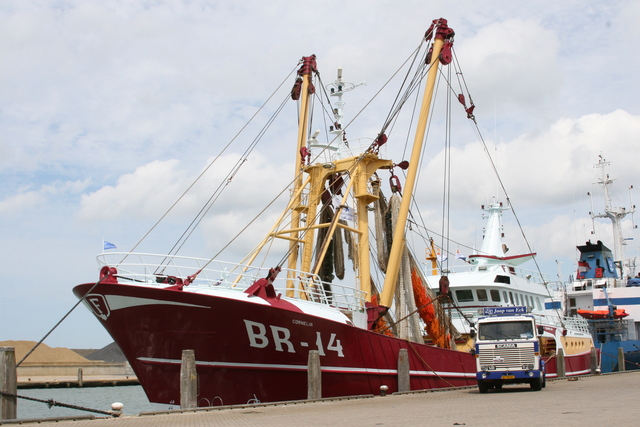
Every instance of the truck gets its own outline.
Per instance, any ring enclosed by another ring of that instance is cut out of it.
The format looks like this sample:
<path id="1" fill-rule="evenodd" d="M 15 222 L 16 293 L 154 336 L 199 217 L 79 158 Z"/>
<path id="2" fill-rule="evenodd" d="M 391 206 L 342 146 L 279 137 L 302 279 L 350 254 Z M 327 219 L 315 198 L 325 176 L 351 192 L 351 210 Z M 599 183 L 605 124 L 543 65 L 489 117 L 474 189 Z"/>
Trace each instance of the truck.
<path id="1" fill-rule="evenodd" d="M 536 325 L 536 321 L 534 316 L 527 314 L 527 308 L 523 306 L 512 306 L 510 307 L 487 307 L 481 309 L 483 316 L 478 318 L 476 323 L 477 331 L 474 348 L 476 364 L 476 374 L 477 382 L 480 393 L 485 393 L 490 389 L 501 389 L 504 384 L 511 384 L 528 383 L 533 390 L 537 391 L 546 386 L 544 361 L 541 357 L 539 337 L 545 332 L 541 325 Z"/>

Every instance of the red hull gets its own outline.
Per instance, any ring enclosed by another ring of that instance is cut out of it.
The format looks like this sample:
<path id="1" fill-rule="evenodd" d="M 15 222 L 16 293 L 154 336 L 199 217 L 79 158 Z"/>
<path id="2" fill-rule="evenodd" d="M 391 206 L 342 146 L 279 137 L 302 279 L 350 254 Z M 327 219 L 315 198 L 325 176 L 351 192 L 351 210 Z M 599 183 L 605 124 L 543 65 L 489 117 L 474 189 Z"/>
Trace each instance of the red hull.
<path id="1" fill-rule="evenodd" d="M 587 375 L 591 373 L 591 360 L 590 351 L 582 353 L 568 356 L 565 356 L 565 375 L 568 376 Z M 557 378 L 557 359 L 555 356 L 550 358 L 545 358 L 546 378 Z"/>
<path id="2" fill-rule="evenodd" d="M 412 390 L 475 385 L 475 361 L 470 354 L 407 341 L 382 335 L 339 322 L 262 303 L 174 290 L 117 284 L 100 284 L 90 294 L 88 305 L 125 354 L 151 402 L 179 405 L 179 374 L 182 349 L 194 349 L 199 379 L 198 406 L 207 406 L 307 399 L 307 364 L 309 350 L 321 349 L 322 383 L 322 397 L 329 397 L 380 393 L 380 386 L 387 385 L 389 393 L 397 391 L 397 370 L 399 349 L 408 348 Z M 84 284 L 74 288 L 75 295 L 81 298 L 94 284 Z"/>

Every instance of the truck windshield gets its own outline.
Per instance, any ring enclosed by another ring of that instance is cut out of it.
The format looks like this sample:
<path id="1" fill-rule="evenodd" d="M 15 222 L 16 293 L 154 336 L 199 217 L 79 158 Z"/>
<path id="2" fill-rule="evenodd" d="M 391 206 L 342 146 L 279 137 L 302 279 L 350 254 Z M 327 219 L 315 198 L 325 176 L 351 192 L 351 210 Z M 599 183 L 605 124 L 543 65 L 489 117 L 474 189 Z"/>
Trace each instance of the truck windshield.
<path id="1" fill-rule="evenodd" d="M 485 323 L 479 324 L 478 336 L 482 340 L 493 340 L 516 339 L 528 339 L 533 337 L 533 323 L 529 321 L 504 321 L 506 322 Z"/>

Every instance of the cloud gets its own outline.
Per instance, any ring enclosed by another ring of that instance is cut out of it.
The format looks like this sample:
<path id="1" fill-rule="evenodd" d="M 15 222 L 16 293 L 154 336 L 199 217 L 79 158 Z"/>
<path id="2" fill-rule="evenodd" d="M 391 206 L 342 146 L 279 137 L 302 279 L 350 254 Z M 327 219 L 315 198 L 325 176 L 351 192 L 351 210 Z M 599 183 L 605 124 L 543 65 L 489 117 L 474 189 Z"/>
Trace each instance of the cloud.
<path id="1" fill-rule="evenodd" d="M 180 162 L 176 160 L 161 161 L 157 160 L 137 168 L 133 173 L 122 175 L 114 186 L 105 186 L 94 192 L 82 196 L 79 217 L 86 221 L 110 219 L 124 216 L 138 218 L 150 218 L 159 217 L 158 212 L 164 212 L 170 205 L 170 201 L 179 195 L 179 184 L 184 178 L 184 172 L 178 168 Z"/>
<path id="2" fill-rule="evenodd" d="M 174 202 L 181 199 L 174 209 L 176 214 L 183 219 L 194 216 L 214 194 L 216 202 L 210 215 L 216 215 L 242 212 L 248 208 L 256 211 L 278 195 L 282 187 L 293 179 L 289 169 L 285 175 L 282 166 L 274 167 L 261 153 L 255 153 L 244 162 L 239 154 L 224 155 L 216 159 L 210 168 L 198 170 L 184 165 L 176 159 L 165 161 L 157 160 L 137 168 L 134 172 L 120 176 L 115 185 L 107 185 L 93 192 L 82 196 L 79 217 L 86 221 L 93 221 L 132 218 L 151 220 L 159 219 Z M 196 184 L 194 179 L 205 172 Z M 213 158 L 207 160 L 207 164 L 213 163 Z"/>
<path id="3" fill-rule="evenodd" d="M 493 23 L 482 28 L 474 37 L 462 39 L 456 46 L 463 70 L 467 70 L 466 78 L 475 90 L 472 94 L 477 101 L 482 99 L 485 105 L 498 105 L 500 109 L 523 108 L 538 108 L 555 98 L 554 94 L 562 83 L 562 75 L 558 63 L 559 40 L 555 32 L 543 27 L 538 21 L 526 19 L 509 19 L 502 22 Z"/>
<path id="4" fill-rule="evenodd" d="M 23 210 L 32 208 L 44 202 L 44 196 L 41 192 L 35 191 L 28 191 L 3 199 L 5 200 L 0 201 L 0 214 L 5 214 L 9 213 L 16 214 Z"/>
<path id="5" fill-rule="evenodd" d="M 617 110 L 608 114 L 591 114 L 575 119 L 566 118 L 557 120 L 546 131 L 526 134 L 511 141 L 495 144 L 488 140 L 487 147 L 503 184 L 515 205 L 530 207 L 551 204 L 557 207 L 570 205 L 577 194 L 583 194 L 590 190 L 591 183 L 596 181 L 596 173 L 593 168 L 601 154 L 612 163 L 614 170 L 620 171 L 617 177 L 622 183 L 632 184 L 634 167 L 640 160 L 635 154 L 638 136 L 640 132 L 640 117 L 621 110 Z M 474 142 L 451 150 L 452 189 L 451 194 L 455 207 L 470 203 L 477 205 L 484 203 L 499 190 L 498 197 L 504 197 L 496 176 L 487 160 L 487 154 L 481 142 Z M 435 192 L 441 188 L 441 173 L 445 155 L 441 152 L 425 166 L 429 177 L 437 182 L 430 191 Z"/>
<path id="6" fill-rule="evenodd" d="M 69 195 L 76 195 L 83 191 L 89 185 L 90 179 L 82 180 L 62 182 L 58 182 L 42 185 L 38 190 L 30 190 L 28 187 L 18 191 L 16 195 L 9 196 L 0 201 L 0 214 L 10 214 L 15 215 L 34 208 L 37 206 L 48 203 L 50 199 L 58 197 L 65 197 Z"/>

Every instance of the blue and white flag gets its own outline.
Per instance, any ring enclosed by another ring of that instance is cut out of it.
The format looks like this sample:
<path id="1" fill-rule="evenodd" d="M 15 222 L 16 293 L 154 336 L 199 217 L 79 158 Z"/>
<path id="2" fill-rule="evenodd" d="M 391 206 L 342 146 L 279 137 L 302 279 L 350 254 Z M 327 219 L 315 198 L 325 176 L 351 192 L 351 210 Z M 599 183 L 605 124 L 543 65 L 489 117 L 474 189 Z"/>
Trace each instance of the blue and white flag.
<path id="1" fill-rule="evenodd" d="M 105 241 L 103 241 L 104 246 L 103 249 L 106 250 L 113 249 L 117 249 L 116 245 L 112 243 Z"/>
<path id="2" fill-rule="evenodd" d="M 466 256 L 465 256 L 458 250 L 457 250 L 455 255 L 456 259 L 461 259 L 465 261 L 466 261 Z"/>
<path id="3" fill-rule="evenodd" d="M 353 210 L 347 206 L 345 205 L 341 211 L 340 215 L 340 219 L 346 221 L 352 222 L 355 221 L 355 215 Z"/>

